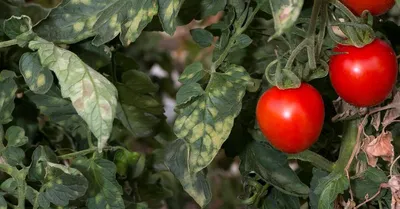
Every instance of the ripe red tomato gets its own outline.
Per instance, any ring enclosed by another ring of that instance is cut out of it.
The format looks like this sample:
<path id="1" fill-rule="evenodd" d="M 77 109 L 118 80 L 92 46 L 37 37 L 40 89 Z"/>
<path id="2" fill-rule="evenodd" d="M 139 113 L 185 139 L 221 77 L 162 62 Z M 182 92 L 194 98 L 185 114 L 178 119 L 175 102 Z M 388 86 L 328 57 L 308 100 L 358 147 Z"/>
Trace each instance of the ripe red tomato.
<path id="1" fill-rule="evenodd" d="M 339 54 L 331 56 L 329 64 L 330 78 L 332 85 L 340 97 L 345 101 L 355 106 L 362 107 L 367 107 L 376 105 L 384 101 L 390 93 L 396 83 L 398 72 L 398 66 L 395 53 L 391 47 L 385 42 L 379 39 L 375 39 L 372 43 L 360 48 L 353 46 L 338 45 L 334 48 L 334 52 L 339 52 Z"/>
<path id="2" fill-rule="evenodd" d="M 346 6 L 355 14 L 359 16 L 361 15 L 364 10 L 368 10 L 372 15 L 377 16 L 381 15 L 389 11 L 394 5 L 395 4 L 395 0 L 341 0 L 342 3 Z"/>
<path id="3" fill-rule="evenodd" d="M 324 111 L 324 103 L 322 97 L 316 89 L 307 83 L 302 83 L 300 87 L 296 89 L 279 90 L 276 86 L 268 90 L 263 94 L 258 102 L 256 110 L 256 117 L 262 132 L 268 141 L 277 149 L 287 153 L 297 153 L 308 149 L 312 144 L 316 142 L 321 132 L 323 125 L 325 112 Z"/>

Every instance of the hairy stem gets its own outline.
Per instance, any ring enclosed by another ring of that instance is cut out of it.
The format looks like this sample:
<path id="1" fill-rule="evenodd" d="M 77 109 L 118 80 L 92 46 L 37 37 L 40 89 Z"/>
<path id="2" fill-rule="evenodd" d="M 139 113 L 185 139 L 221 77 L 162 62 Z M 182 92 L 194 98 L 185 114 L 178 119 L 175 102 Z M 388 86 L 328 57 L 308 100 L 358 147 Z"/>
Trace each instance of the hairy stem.
<path id="1" fill-rule="evenodd" d="M 237 37 L 243 33 L 248 27 L 250 25 L 256 14 L 259 10 L 261 6 L 261 4 L 257 4 L 256 8 L 251 12 L 247 18 L 246 22 L 242 27 L 238 28 L 229 40 L 227 47 L 225 48 L 223 52 L 220 56 L 214 63 L 211 70 L 212 70 L 213 73 L 223 62 L 229 54 L 229 53 L 231 49 L 234 45 Z"/>
<path id="2" fill-rule="evenodd" d="M 352 161 L 353 151 L 357 143 L 358 129 L 358 125 L 360 121 L 358 119 L 344 122 L 344 131 L 338 160 L 334 163 L 333 170 L 335 172 L 343 172 L 348 166 L 349 161 Z"/>
<path id="3" fill-rule="evenodd" d="M 307 162 L 309 162 L 316 167 L 320 168 L 326 171 L 331 172 L 333 171 L 334 164 L 322 156 L 316 153 L 309 150 L 306 150 L 306 151 L 296 154 L 292 154 L 288 155 L 288 159 L 295 159 Z"/>
<path id="4" fill-rule="evenodd" d="M 3 41 L 5 42 L 0 42 L 0 48 L 3 48 L 15 45 L 17 45 L 17 40 L 15 39 L 11 39 L 13 40 Z"/>

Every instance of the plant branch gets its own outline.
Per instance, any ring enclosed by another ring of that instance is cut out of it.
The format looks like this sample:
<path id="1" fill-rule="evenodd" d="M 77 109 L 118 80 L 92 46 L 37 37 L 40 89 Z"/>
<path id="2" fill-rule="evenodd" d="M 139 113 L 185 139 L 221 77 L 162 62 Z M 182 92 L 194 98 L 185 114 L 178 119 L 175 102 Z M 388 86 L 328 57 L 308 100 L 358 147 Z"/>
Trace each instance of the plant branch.
<path id="1" fill-rule="evenodd" d="M 63 159 L 69 159 L 77 157 L 77 156 L 90 154 L 98 150 L 97 147 L 94 147 L 87 149 L 76 152 L 63 155 L 59 156 L 58 157 L 58 158 Z"/>
<path id="2" fill-rule="evenodd" d="M 316 153 L 309 150 L 306 150 L 306 151 L 296 154 L 292 154 L 288 155 L 288 159 L 295 159 L 307 162 L 309 162 L 316 167 L 320 168 L 326 171 L 331 172 L 333 171 L 334 164 L 322 156 Z"/>
<path id="3" fill-rule="evenodd" d="M 236 38 L 244 32 L 248 27 L 251 23 L 257 13 L 261 7 L 261 4 L 257 4 L 256 8 L 253 10 L 247 18 L 246 22 L 245 23 L 242 27 L 238 28 L 229 40 L 227 47 L 225 48 L 223 52 L 220 56 L 214 63 L 211 70 L 213 71 L 211 72 L 215 72 L 217 68 L 221 65 L 226 58 L 230 52 L 231 48 L 235 45 Z"/>
<path id="4" fill-rule="evenodd" d="M 3 41 L 5 42 L 0 42 L 0 48 L 3 48 L 15 45 L 17 45 L 18 41 L 15 39 L 11 39 L 13 40 Z"/>
<path id="5" fill-rule="evenodd" d="M 348 166 L 349 168 L 348 164 L 351 164 L 353 154 L 355 155 L 353 150 L 356 150 L 355 146 L 357 142 L 357 138 L 359 137 L 358 129 L 358 125 L 359 121 L 357 118 L 356 120 L 346 121 L 344 124 L 344 131 L 338 160 L 334 163 L 334 167 L 333 171 L 336 172 L 343 172 Z"/>

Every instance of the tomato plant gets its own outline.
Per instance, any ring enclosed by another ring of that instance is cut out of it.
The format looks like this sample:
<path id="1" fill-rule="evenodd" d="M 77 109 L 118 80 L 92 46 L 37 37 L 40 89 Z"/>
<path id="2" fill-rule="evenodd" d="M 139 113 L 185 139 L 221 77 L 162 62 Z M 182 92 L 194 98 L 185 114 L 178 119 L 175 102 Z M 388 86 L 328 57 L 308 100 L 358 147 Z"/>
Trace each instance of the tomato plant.
<path id="1" fill-rule="evenodd" d="M 341 0 L 351 11 L 360 16 L 364 11 L 364 10 L 368 10 L 372 15 L 377 16 L 381 15 L 389 11 L 395 4 L 395 0 L 383 0 L 379 1 L 371 0 L 360 1 L 356 0 Z"/>
<path id="2" fill-rule="evenodd" d="M 298 153 L 307 149 L 317 140 L 322 130 L 324 119 L 324 104 L 322 98 L 316 89 L 309 84 L 303 83 L 299 88 L 293 89 L 280 90 L 276 87 L 270 89 L 262 95 L 258 103 L 256 113 L 258 122 L 261 130 L 273 146 L 282 151 L 288 153 Z"/>
<path id="3" fill-rule="evenodd" d="M 339 96 L 343 98 L 347 102 L 360 107 L 373 106 L 383 102 L 391 92 L 396 82 L 398 73 L 398 65 L 395 53 L 391 47 L 385 42 L 379 39 L 375 39 L 373 42 L 361 48 L 353 46 L 337 45 L 333 51 L 339 54 L 331 56 L 329 66 L 330 64 L 330 71 L 329 73 L 332 84 Z"/>
<path id="4" fill-rule="evenodd" d="M 400 50 L 400 19 L 394 1 L 306 0 L 0 0 L 0 208 L 37 209 L 64 208 L 111 209 L 192 209 L 196 208 L 221 209 L 257 208 L 264 209 L 380 209 L 399 208 L 400 99 L 397 58 Z M 369 10 L 372 15 L 362 15 L 362 10 Z"/>

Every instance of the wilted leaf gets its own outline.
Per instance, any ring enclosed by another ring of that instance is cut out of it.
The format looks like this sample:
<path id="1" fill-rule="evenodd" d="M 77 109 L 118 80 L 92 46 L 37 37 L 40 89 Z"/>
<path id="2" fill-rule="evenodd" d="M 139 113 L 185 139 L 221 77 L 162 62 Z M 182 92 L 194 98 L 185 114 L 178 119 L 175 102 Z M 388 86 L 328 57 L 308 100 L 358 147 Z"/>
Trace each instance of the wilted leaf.
<path id="1" fill-rule="evenodd" d="M 271 9 L 275 24 L 275 31 L 276 31 L 274 35 L 270 37 L 269 41 L 270 40 L 279 36 L 287 30 L 293 26 L 299 16 L 303 6 L 304 2 L 304 0 L 270 0 L 270 3 Z"/>
<path id="2" fill-rule="evenodd" d="M 0 123 L 3 124 L 9 123 L 12 119 L 12 113 L 16 104 L 14 104 L 15 94 L 18 88 L 16 82 L 14 81 L 14 77 L 16 76 L 14 72 L 6 70 L 2 70 L 0 73 L 0 94 L 5 96 L 0 97 Z"/>
<path id="3" fill-rule="evenodd" d="M 168 33 L 169 35 L 173 35 L 175 31 L 177 24 L 177 17 L 180 9 L 184 1 L 185 0 L 158 0 L 159 10 L 158 8 L 159 17 L 161 21 L 164 31 Z"/>
<path id="4" fill-rule="evenodd" d="M 62 96 L 70 98 L 74 107 L 78 113 L 85 121 L 98 140 L 98 147 L 100 151 L 106 144 L 111 132 L 113 122 L 115 115 L 117 103 L 117 91 L 110 81 L 81 61 L 78 56 L 67 50 L 60 48 L 49 42 L 41 39 L 29 42 L 29 47 L 34 50 L 38 50 L 38 52 L 42 65 L 55 72 L 60 84 Z"/>
<path id="5" fill-rule="evenodd" d="M 308 195 L 309 191 L 308 186 L 301 182 L 297 175 L 289 166 L 286 155 L 280 152 L 273 148 L 265 142 L 259 141 L 254 141 L 247 146 L 240 156 L 241 161 L 240 166 L 241 175 L 246 176 L 253 171 L 263 178 L 263 180 L 272 185 L 276 188 L 285 193 L 292 195 L 300 196 L 304 196 Z M 256 133 L 252 133 L 253 137 L 259 137 Z"/>
<path id="6" fill-rule="evenodd" d="M 54 153 L 49 147 L 45 146 L 38 146 L 34 151 L 32 155 L 32 161 L 31 166 L 30 166 L 28 175 L 29 179 L 36 181 L 43 181 L 45 178 L 46 172 L 47 162 L 56 163 L 57 161 L 57 157 Z"/>
<path id="7" fill-rule="evenodd" d="M 73 168 L 58 164 L 47 162 L 46 165 L 46 170 L 45 179 L 42 186 L 41 191 L 37 196 L 38 199 L 37 204 L 44 208 L 48 207 L 50 203 L 52 203 L 58 206 L 67 206 L 71 200 L 75 200 L 85 194 L 88 187 L 88 182 L 86 178 L 77 170 Z"/>
<path id="8" fill-rule="evenodd" d="M 381 123 L 381 112 L 378 112 L 372 115 L 371 124 L 375 129 L 377 131 L 378 131 Z"/>
<path id="9" fill-rule="evenodd" d="M 202 208 L 207 205 L 210 201 L 212 196 L 210 186 L 203 171 L 196 173 L 191 172 L 189 168 L 188 160 L 189 156 L 189 150 L 188 146 L 184 140 L 178 139 L 167 146 L 165 149 L 167 152 L 165 156 L 165 164 L 180 182 L 182 184 L 183 188 Z"/>
<path id="10" fill-rule="evenodd" d="M 40 62 L 40 61 L 39 57 L 37 53 L 30 53 L 28 52 L 23 54 L 19 62 L 19 68 L 26 82 L 30 89 L 31 90 L 35 93 L 40 94 L 44 94 L 49 90 L 53 83 L 53 76 L 51 72 L 47 68 L 43 68 Z"/>
<path id="11" fill-rule="evenodd" d="M 263 205 L 260 209 L 295 209 L 300 208 L 300 202 L 298 197 L 296 197 L 283 193 L 278 190 L 274 188 L 273 188 L 269 194 L 267 196 L 264 201 Z"/>
<path id="12" fill-rule="evenodd" d="M 18 40 L 18 45 L 22 47 L 23 47 L 31 40 L 35 37 L 35 35 L 32 30 L 32 24 L 31 20 L 28 16 L 24 15 L 23 15 L 19 17 L 13 16 L 11 17 L 5 21 L 4 20 L 3 30 L 7 36 L 11 39 L 15 39 Z"/>
<path id="13" fill-rule="evenodd" d="M 158 86 L 154 84 L 148 76 L 148 75 L 142 72 L 134 70 L 126 71 L 122 76 L 123 77 L 122 84 L 117 85 L 120 100 L 120 104 L 117 108 L 117 117 L 128 130 L 136 137 L 144 137 L 149 136 L 155 133 L 155 127 L 160 123 L 164 110 L 163 105 L 152 95 L 158 91 Z"/>
<path id="14" fill-rule="evenodd" d="M 382 126 L 385 127 L 393 123 L 396 119 L 400 117 L 400 107 L 399 109 L 400 103 L 400 91 L 396 91 L 396 92 L 392 101 L 390 105 L 392 105 L 396 108 L 392 108 L 388 110 L 387 110 L 382 121 Z"/>
<path id="15" fill-rule="evenodd" d="M 182 108 L 178 108 L 178 116 L 175 122 L 174 130 L 178 138 L 183 138 L 189 145 L 189 168 L 192 173 L 196 173 L 200 171 L 209 164 L 216 155 L 224 142 L 228 137 L 233 126 L 234 120 L 241 110 L 241 101 L 245 93 L 247 85 L 250 80 L 250 77 L 243 67 L 232 65 L 226 69 L 224 73 L 215 72 L 211 74 L 211 77 L 203 95 L 193 99 Z"/>
<path id="16" fill-rule="evenodd" d="M 28 137 L 25 136 L 25 130 L 20 127 L 16 126 L 12 126 L 8 128 L 5 134 L 5 137 L 8 142 L 7 146 L 11 146 L 18 147 L 23 145 L 27 143 L 28 141 Z"/>
<path id="17" fill-rule="evenodd" d="M 333 104 L 337 113 L 332 119 L 333 122 L 341 121 L 346 120 L 350 120 L 358 117 L 362 114 L 359 108 L 355 107 L 356 106 L 351 105 L 340 98 L 336 99 L 338 100 L 333 101 Z"/>
<path id="18" fill-rule="evenodd" d="M 391 190 L 392 196 L 391 209 L 400 209 L 400 176 L 398 175 L 394 175 L 396 176 L 393 176 L 389 179 L 388 184 Z"/>
<path id="19" fill-rule="evenodd" d="M 89 159 L 81 157 L 73 161 L 72 167 L 76 168 L 81 171 L 88 180 L 89 184 L 88 192 L 89 198 L 87 204 L 88 208 L 91 209 L 105 208 L 114 209 L 125 209 L 124 200 L 123 202 L 122 195 L 123 193 L 122 188 L 119 184 L 116 179 L 116 167 L 114 163 L 105 159 Z"/>
<path id="20" fill-rule="evenodd" d="M 25 157 L 25 152 L 21 148 L 10 146 L 8 146 L 3 150 L 2 155 L 2 156 L 7 163 L 12 166 L 14 166 L 21 165 Z"/>
<path id="21" fill-rule="evenodd" d="M 343 194 L 343 193 L 349 186 L 349 182 L 344 173 L 332 173 L 327 176 L 323 178 L 319 181 L 318 185 L 315 190 L 314 193 L 319 196 L 318 207 L 318 209 L 332 209 L 334 208 L 334 204 L 333 204 L 339 194 Z"/>
<path id="22" fill-rule="evenodd" d="M 392 144 L 393 139 L 392 134 L 391 132 L 382 132 L 379 136 L 375 138 L 371 136 L 364 139 L 364 145 L 362 146 L 362 150 L 366 153 L 368 161 L 369 166 L 375 167 L 379 157 L 380 157 L 384 160 L 389 162 L 393 162 L 394 154 L 394 148 Z"/>
<path id="23" fill-rule="evenodd" d="M 97 46 L 99 46 L 110 41 L 120 34 L 120 39 L 123 45 L 126 46 L 135 41 L 142 31 L 152 19 L 155 14 L 157 14 L 158 8 L 157 0 L 138 0 L 134 1 L 128 0 L 100 0 L 89 2 L 85 0 L 65 0 L 56 8 L 52 10 L 48 18 L 41 22 L 35 29 L 38 35 L 50 41 L 68 43 L 75 43 L 90 37 L 95 36 L 92 43 Z"/>

